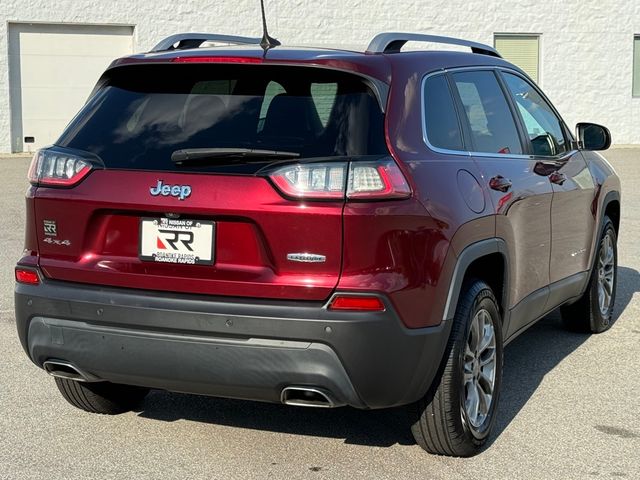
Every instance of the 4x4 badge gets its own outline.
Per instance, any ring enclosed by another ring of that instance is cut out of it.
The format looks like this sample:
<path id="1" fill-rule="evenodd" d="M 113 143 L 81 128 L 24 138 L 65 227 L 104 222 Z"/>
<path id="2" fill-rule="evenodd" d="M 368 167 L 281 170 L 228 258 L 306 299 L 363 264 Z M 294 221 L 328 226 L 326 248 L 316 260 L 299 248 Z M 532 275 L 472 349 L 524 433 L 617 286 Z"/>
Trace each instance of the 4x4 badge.
<path id="1" fill-rule="evenodd" d="M 70 246 L 71 242 L 67 239 L 63 240 L 57 239 L 53 239 L 49 237 L 48 237 L 44 239 L 45 244 L 46 243 L 61 246 Z"/>

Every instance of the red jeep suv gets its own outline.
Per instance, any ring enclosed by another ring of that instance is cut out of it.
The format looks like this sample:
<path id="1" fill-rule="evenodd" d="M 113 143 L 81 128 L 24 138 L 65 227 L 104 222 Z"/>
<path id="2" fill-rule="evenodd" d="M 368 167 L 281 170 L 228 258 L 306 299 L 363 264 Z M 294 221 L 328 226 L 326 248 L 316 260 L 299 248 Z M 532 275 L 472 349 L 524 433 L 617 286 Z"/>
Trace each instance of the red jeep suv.
<path id="1" fill-rule="evenodd" d="M 408 405 L 416 443 L 431 453 L 460 456 L 474 455 L 485 442 L 495 420 L 502 375 L 503 346 L 557 306 L 568 326 L 599 333 L 611 326 L 616 286 L 616 240 L 620 218 L 620 183 L 611 166 L 595 152 L 611 145 L 608 129 L 594 124 L 579 123 L 574 136 L 546 97 L 522 70 L 503 60 L 493 48 L 464 40 L 415 34 L 385 33 L 374 37 L 366 52 L 303 48 L 259 48 L 259 39 L 202 34 L 170 36 L 150 52 L 115 60 L 103 75 L 88 100 L 54 145 L 36 152 L 29 173 L 25 251 L 16 268 L 15 306 L 19 339 L 31 360 L 53 376 L 64 398 L 86 411 L 113 414 L 134 408 L 151 388 L 302 406 L 374 409 Z M 467 51 L 400 51 L 407 41 L 454 44 L 472 49 Z M 206 46 L 222 40 L 231 46 Z"/>

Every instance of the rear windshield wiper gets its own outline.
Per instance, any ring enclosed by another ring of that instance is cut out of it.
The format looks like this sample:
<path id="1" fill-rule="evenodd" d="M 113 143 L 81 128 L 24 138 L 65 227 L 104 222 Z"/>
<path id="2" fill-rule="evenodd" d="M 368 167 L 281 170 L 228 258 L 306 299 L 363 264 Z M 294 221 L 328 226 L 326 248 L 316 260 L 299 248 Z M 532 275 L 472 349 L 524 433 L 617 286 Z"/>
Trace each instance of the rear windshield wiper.
<path id="1" fill-rule="evenodd" d="M 241 148 L 193 148 L 191 149 L 183 149 L 174 151 L 171 156 L 172 162 L 179 164 L 186 162 L 207 160 L 208 159 L 248 159 L 255 158 L 284 159 L 297 158 L 301 155 L 295 152 L 268 150 Z"/>

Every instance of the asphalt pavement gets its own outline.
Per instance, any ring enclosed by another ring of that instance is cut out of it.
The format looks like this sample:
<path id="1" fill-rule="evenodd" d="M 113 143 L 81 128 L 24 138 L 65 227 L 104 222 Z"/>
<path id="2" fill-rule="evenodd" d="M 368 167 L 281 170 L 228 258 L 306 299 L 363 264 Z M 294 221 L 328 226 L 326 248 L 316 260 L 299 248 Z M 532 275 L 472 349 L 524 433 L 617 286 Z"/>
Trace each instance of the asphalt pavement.
<path id="1" fill-rule="evenodd" d="M 604 153 L 621 176 L 623 188 L 622 224 L 619 242 L 619 280 L 613 329 L 598 336 L 564 332 L 556 311 L 506 347 L 503 389 L 495 432 L 487 449 L 472 459 L 455 459 L 428 455 L 413 443 L 403 409 L 368 412 L 347 408 L 333 410 L 307 409 L 154 391 L 148 396 L 141 411 L 110 417 L 85 413 L 68 405 L 57 391 L 53 379 L 32 364 L 21 349 L 15 330 L 13 307 L 13 267 L 22 250 L 27 159 L 16 157 L 0 158 L 2 185 L 0 192 L 0 479 L 13 479 L 304 479 L 640 479 L 640 245 L 640 149 L 618 149 Z"/>

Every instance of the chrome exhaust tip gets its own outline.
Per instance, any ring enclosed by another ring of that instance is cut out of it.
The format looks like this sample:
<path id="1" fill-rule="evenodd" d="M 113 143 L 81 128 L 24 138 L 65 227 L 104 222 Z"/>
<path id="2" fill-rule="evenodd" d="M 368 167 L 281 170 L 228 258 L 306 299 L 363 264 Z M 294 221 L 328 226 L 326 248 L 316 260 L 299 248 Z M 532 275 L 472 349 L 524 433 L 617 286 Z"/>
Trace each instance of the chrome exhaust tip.
<path id="1" fill-rule="evenodd" d="M 83 371 L 71 363 L 66 361 L 50 359 L 45 361 L 43 364 L 43 368 L 49 375 L 60 378 L 81 382 L 92 382 L 100 380 L 94 376 Z"/>
<path id="2" fill-rule="evenodd" d="M 281 402 L 287 405 L 322 408 L 334 408 L 340 405 L 335 401 L 330 393 L 323 389 L 316 387 L 294 386 L 284 387 L 281 393 Z"/>

